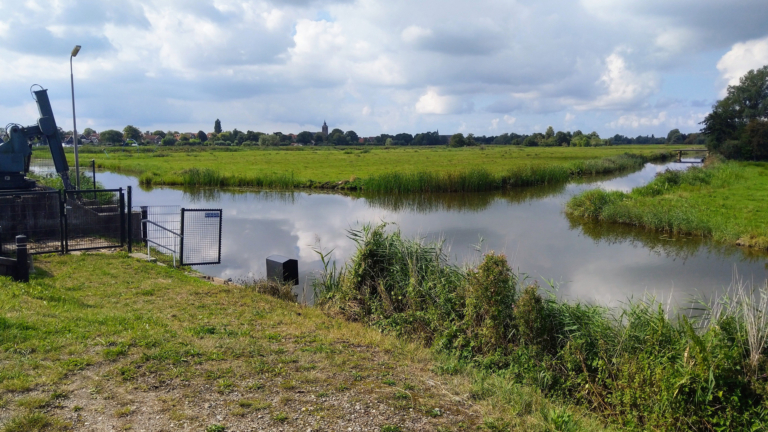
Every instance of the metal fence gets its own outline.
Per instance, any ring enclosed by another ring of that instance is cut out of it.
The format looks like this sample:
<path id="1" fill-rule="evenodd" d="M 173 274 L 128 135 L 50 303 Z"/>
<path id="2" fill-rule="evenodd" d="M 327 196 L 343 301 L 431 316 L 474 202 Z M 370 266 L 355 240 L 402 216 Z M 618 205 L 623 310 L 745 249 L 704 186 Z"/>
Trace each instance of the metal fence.
<path id="1" fill-rule="evenodd" d="M 9 255 L 15 253 L 15 236 L 24 234 L 28 237 L 28 251 L 35 254 L 61 252 L 65 252 L 64 219 L 63 205 L 64 201 L 60 191 L 27 191 L 25 192 L 6 192 L 0 193 L 0 254 Z"/>
<path id="2" fill-rule="evenodd" d="M 126 241 L 126 225 L 125 198 L 122 188 L 109 190 L 99 189 L 90 190 L 68 191 L 65 195 L 66 210 L 65 223 L 65 246 L 67 251 L 98 249 L 114 247 L 122 247 Z"/>
<path id="3" fill-rule="evenodd" d="M 141 238 L 145 243 L 147 247 L 147 254 L 150 255 L 152 247 L 159 252 L 172 255 L 175 264 L 176 257 L 178 256 L 180 247 L 180 229 L 181 225 L 180 220 L 180 206 L 170 206 L 146 206 L 134 207 L 140 211 L 141 217 Z"/>
<path id="4" fill-rule="evenodd" d="M 29 244 L 29 252 L 33 254 L 63 252 L 120 247 L 132 241 L 127 234 L 125 193 L 122 188 L 109 190 L 84 190 L 63 192 L 58 190 L 39 191 L 0 192 L 0 254 L 13 254 L 15 249 L 15 237 L 22 234 L 27 236 Z M 128 200 L 130 200 L 130 188 L 128 188 Z"/>

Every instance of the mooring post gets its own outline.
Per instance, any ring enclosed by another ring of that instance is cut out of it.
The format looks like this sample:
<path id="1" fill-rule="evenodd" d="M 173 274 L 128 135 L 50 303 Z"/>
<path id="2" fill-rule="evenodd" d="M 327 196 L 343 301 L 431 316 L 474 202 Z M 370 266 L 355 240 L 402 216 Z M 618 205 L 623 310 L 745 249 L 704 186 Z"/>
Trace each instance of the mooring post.
<path id="1" fill-rule="evenodd" d="M 29 282 L 29 273 L 28 252 L 27 237 L 24 235 L 19 235 L 15 237 L 16 245 L 16 280 L 23 282 Z"/>

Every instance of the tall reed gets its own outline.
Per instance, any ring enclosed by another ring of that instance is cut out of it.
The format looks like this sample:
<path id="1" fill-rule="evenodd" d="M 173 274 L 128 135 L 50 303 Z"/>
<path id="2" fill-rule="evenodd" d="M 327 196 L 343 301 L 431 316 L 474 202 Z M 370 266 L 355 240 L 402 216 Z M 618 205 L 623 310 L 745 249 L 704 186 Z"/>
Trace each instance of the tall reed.
<path id="1" fill-rule="evenodd" d="M 323 254 L 326 270 L 315 286 L 319 306 L 334 314 L 370 324 L 388 332 L 422 340 L 437 350 L 454 356 L 460 364 L 471 364 L 507 381 L 535 385 L 546 395 L 588 407 L 623 428 L 660 430 L 759 429 L 765 427 L 768 364 L 763 357 L 768 333 L 768 286 L 756 292 L 740 288 L 727 313 L 717 313 L 710 306 L 704 314 L 691 311 L 672 312 L 653 298 L 630 302 L 619 308 L 559 300 L 553 291 L 548 294 L 512 273 L 504 256 L 490 252 L 477 265 L 460 267 L 449 263 L 440 243 L 404 238 L 399 231 L 379 225 L 349 231 L 358 249 L 347 264 L 339 268 Z M 726 304 L 724 296 L 713 304 Z"/>

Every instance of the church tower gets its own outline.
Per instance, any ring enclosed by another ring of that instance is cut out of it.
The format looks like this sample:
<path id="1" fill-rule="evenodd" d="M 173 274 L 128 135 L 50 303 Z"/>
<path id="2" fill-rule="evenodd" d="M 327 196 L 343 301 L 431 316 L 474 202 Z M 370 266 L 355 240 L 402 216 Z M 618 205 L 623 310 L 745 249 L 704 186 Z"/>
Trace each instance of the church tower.
<path id="1" fill-rule="evenodd" d="M 328 127 L 325 121 L 322 127 L 322 135 L 325 137 L 329 136 L 328 135 Z"/>

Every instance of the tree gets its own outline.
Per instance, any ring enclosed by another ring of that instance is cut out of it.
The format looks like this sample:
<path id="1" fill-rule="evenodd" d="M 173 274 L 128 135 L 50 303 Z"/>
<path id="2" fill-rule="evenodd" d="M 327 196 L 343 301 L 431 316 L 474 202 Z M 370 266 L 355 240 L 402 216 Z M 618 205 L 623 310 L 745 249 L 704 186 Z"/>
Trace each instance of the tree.
<path id="1" fill-rule="evenodd" d="M 123 130 L 123 136 L 125 140 L 131 139 L 137 141 L 141 139 L 142 135 L 141 131 L 137 128 L 131 125 L 127 125 Z"/>
<path id="2" fill-rule="evenodd" d="M 172 135 L 168 135 L 163 138 L 160 143 L 163 146 L 172 146 L 176 144 L 176 140 Z"/>
<path id="3" fill-rule="evenodd" d="M 218 119 L 215 120 L 214 129 L 214 133 L 218 135 L 219 134 L 222 132 L 221 121 Z"/>
<path id="4" fill-rule="evenodd" d="M 758 132 L 761 128 L 759 123 L 768 120 L 768 64 L 759 69 L 750 71 L 740 78 L 738 85 L 728 86 L 726 97 L 715 104 L 711 113 L 700 123 L 704 126 L 701 131 L 706 135 L 707 148 L 711 151 L 721 153 L 727 158 L 744 159 L 758 159 L 768 152 L 763 152 L 762 147 L 768 147 L 768 140 L 763 140 Z M 751 126 L 747 132 L 748 126 L 754 122 L 758 122 Z"/>
<path id="5" fill-rule="evenodd" d="M 549 126 L 546 131 L 545 134 L 545 138 L 548 139 L 554 137 L 555 133 L 553 127 L 551 126 Z"/>
<path id="6" fill-rule="evenodd" d="M 359 138 L 358 134 L 354 131 L 352 130 L 348 130 L 344 135 L 347 141 L 351 144 L 356 144 L 359 142 Z"/>
<path id="7" fill-rule="evenodd" d="M 159 137 L 164 138 L 166 137 L 166 133 L 161 130 L 157 130 L 153 132 L 152 131 L 152 135 L 161 136 Z"/>
<path id="8" fill-rule="evenodd" d="M 259 139 L 259 145 L 263 147 L 274 146 L 279 146 L 280 144 L 280 137 L 274 134 L 270 135 L 266 135 L 262 135 Z"/>
<path id="9" fill-rule="evenodd" d="M 386 146 L 390 147 L 394 145 L 394 140 L 391 138 L 387 138 L 385 141 L 385 146 Z"/>
<path id="10" fill-rule="evenodd" d="M 109 144 L 117 144 L 123 142 L 123 133 L 116 130 L 107 130 L 100 133 L 100 141 Z"/>
<path id="11" fill-rule="evenodd" d="M 570 142 L 570 138 L 569 138 L 567 133 L 560 131 L 558 131 L 555 135 L 555 137 L 556 145 L 563 146 L 568 146 Z"/>
<path id="12" fill-rule="evenodd" d="M 449 141 L 449 147 L 454 148 L 463 147 L 467 145 L 467 141 L 462 133 L 455 133 L 457 134 L 452 135 Z"/>
<path id="13" fill-rule="evenodd" d="M 685 140 L 685 136 L 681 133 L 679 129 L 673 129 L 668 133 L 666 142 L 670 144 L 676 144 L 683 143 Z"/>
<path id="14" fill-rule="evenodd" d="M 207 135 L 204 131 L 200 130 L 199 132 L 198 130 L 197 136 L 201 143 L 203 143 L 207 141 L 208 139 Z"/>
<path id="15" fill-rule="evenodd" d="M 325 138 L 322 132 L 317 132 L 314 136 L 314 141 L 315 145 L 318 145 L 323 143 Z"/>
<path id="16" fill-rule="evenodd" d="M 302 144 L 306 145 L 311 143 L 313 139 L 313 136 L 311 132 L 307 131 L 303 131 L 298 134 L 296 138 L 296 142 Z"/>
<path id="17" fill-rule="evenodd" d="M 96 131 L 90 128 L 85 128 L 84 132 L 83 130 L 83 134 L 85 137 L 89 137 L 92 135 L 96 133 Z"/>

